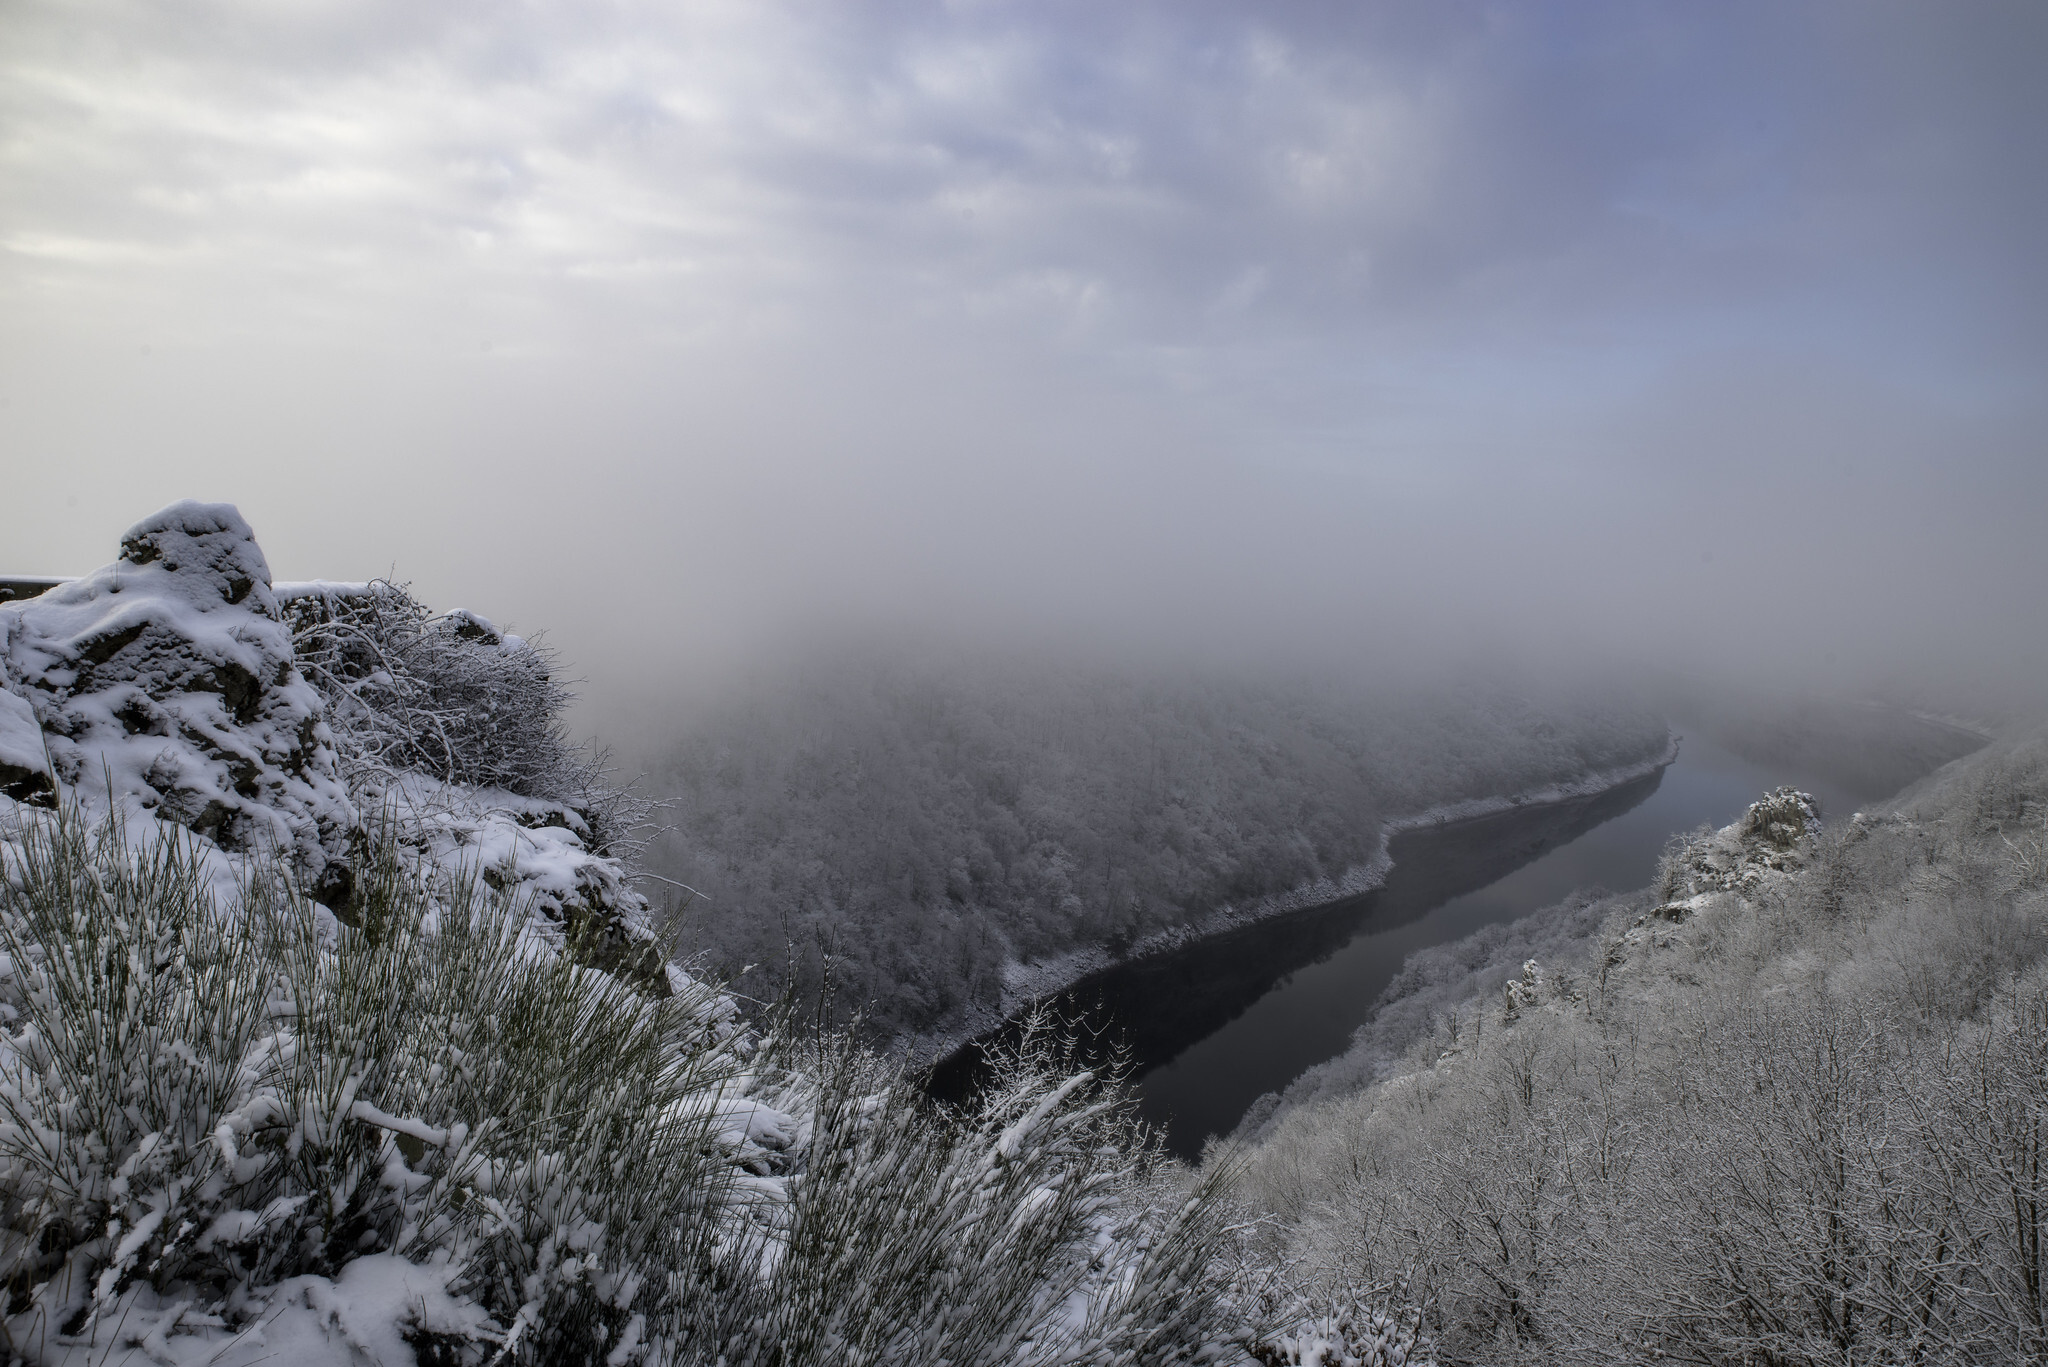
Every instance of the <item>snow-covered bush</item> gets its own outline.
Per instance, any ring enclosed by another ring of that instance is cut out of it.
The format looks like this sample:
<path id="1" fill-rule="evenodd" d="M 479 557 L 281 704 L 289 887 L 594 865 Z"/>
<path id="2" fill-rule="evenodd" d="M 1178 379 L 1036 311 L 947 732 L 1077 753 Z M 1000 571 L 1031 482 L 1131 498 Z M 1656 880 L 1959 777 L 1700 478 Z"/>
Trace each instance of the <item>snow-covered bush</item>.
<path id="1" fill-rule="evenodd" d="M 1220 1218 L 1215 1184 L 1186 1189 L 1146 1181 L 1160 1155 L 1141 1132 L 1119 1090 L 1092 1072 L 1062 1065 L 1067 1053 L 1042 1022 L 994 1065 L 995 1079 L 965 1116 L 945 1117 L 898 1070 L 876 1079 L 876 1060 L 843 1043 L 825 1064 L 803 1176 L 791 1185 L 770 1275 L 730 1310 L 737 1323 L 719 1348 L 731 1367 L 810 1364 L 985 1367 L 1115 1367 L 1203 1360 L 1220 1352 L 1230 1326 L 1209 1268 Z"/>
<path id="2" fill-rule="evenodd" d="M 404 1332 L 442 1338 L 448 1353 L 498 1340 L 520 1361 L 634 1360 L 622 1344 L 673 1342 L 712 1265 L 732 1171 L 721 1106 L 740 1066 L 708 988 L 657 999 L 521 941 L 524 916 L 480 887 L 427 888 L 389 861 L 360 875 L 362 929 L 341 926 L 295 892 L 282 866 L 253 863 L 232 906 L 213 898 L 198 841 L 175 833 L 130 849 L 118 822 L 92 827 L 72 808 L 27 824 L 10 844 L 0 899 L 1 1004 L 9 1024 L 0 1051 L 0 1261 L 14 1352 L 45 1353 L 81 1336 L 107 1344 L 155 1333 L 246 1330 L 308 1306 L 305 1277 L 337 1279 L 361 1259 L 393 1255 L 417 1273 L 395 1284 L 425 1308 L 387 1307 Z"/>
<path id="3" fill-rule="evenodd" d="M 560 720 L 571 695 L 554 677 L 553 663 L 543 649 L 499 630 L 473 613 L 435 614 L 400 585 L 377 581 L 360 585 L 287 585 L 278 593 L 293 637 L 296 664 L 327 700 L 328 722 L 345 744 L 353 766 L 424 772 L 445 782 L 506 789 L 517 794 L 554 796 L 579 753 Z"/>
<path id="4" fill-rule="evenodd" d="M 1434 1367 L 1427 1339 L 1421 1329 L 1421 1312 L 1398 1304 L 1395 1298 L 1380 1295 L 1344 1297 L 1313 1305 L 1301 1301 L 1283 1327 L 1262 1337 L 1253 1348 L 1252 1357 L 1264 1367 Z"/>
<path id="5" fill-rule="evenodd" d="M 625 842 L 654 806 L 607 781 L 608 757 L 570 737 L 564 716 L 575 696 L 560 678 L 560 663 L 544 644 L 512 635 L 470 611 L 435 613 L 398 584 L 374 580 L 366 584 L 292 583 L 277 589 L 300 671 L 320 692 L 350 786 L 360 797 L 412 773 L 449 784 L 568 804 L 587 827 L 597 853 L 626 853 Z"/>
<path id="6" fill-rule="evenodd" d="M 511 896 L 397 858 L 395 840 L 356 872 L 352 926 L 302 897 L 287 862 L 227 859 L 187 832 L 92 820 L 71 803 L 49 815 L 18 809 L 0 849 L 0 1270 L 7 1352 L 38 1362 L 405 1361 L 646 1364 L 1140 1364 L 1216 1360 L 1241 1333 L 1210 1269 L 1220 1207 L 1215 1186 L 1163 1182 L 1114 1082 L 1061 1065 L 1062 1051 L 1039 1037 L 1001 1064 L 998 1082 L 967 1116 L 922 1101 L 912 1076 L 841 1036 L 737 1034 L 726 1002 L 702 984 L 655 998 L 550 949 Z M 236 896 L 218 897 L 224 867 L 242 870 Z"/>

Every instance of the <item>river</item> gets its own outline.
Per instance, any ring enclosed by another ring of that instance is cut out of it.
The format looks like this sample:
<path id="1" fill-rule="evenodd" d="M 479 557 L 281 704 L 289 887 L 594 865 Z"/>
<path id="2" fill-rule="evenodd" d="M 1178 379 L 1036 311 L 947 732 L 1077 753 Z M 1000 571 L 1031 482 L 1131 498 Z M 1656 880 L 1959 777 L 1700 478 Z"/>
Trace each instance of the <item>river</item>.
<path id="1" fill-rule="evenodd" d="M 1840 817 L 1889 795 L 1891 789 L 1791 760 L 1758 763 L 1699 735 L 1688 735 L 1674 764 L 1597 796 L 1399 833 L 1388 846 L 1395 864 L 1384 886 L 1366 894 L 1278 917 L 1099 973 L 1052 999 L 1059 1015 L 1082 1023 L 1100 1048 L 1114 1042 L 1129 1051 L 1140 1115 L 1162 1129 L 1171 1151 L 1193 1158 L 1208 1135 L 1229 1133 L 1258 1096 L 1282 1089 L 1304 1070 L 1342 1052 L 1408 954 L 1529 913 L 1582 888 L 1632 889 L 1648 883 L 1671 836 L 1703 825 L 1724 826 L 1769 787 L 1790 783 L 1818 796 L 1825 816 Z M 942 1099 L 963 1096 L 977 1081 L 973 1046 L 933 1069 L 931 1091 Z"/>

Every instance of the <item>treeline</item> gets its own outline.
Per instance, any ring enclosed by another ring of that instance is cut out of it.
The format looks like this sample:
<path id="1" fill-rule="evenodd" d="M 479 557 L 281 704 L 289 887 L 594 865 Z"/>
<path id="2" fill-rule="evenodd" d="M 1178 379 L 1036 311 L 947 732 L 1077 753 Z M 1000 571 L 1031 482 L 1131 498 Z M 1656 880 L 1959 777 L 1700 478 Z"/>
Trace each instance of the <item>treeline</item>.
<path id="1" fill-rule="evenodd" d="M 1814 1364 L 2040 1362 L 2048 1352 L 2048 833 L 2048 737 L 2037 735 L 1960 761 L 1886 812 L 1809 831 L 1797 800 L 1780 794 L 1758 805 L 1743 825 L 1674 847 L 1658 884 L 1637 897 L 1574 904 L 1418 962 L 1388 1004 L 1388 1022 L 1271 1123 L 1240 1166 L 1263 1249 L 1324 1296 L 1407 1305 L 1444 1363 L 1647 1362 Z M 1504 957 L 1540 941 L 1558 953 L 1504 974 Z"/>
<path id="2" fill-rule="evenodd" d="M 1373 858 L 1382 816 L 1523 790 L 1648 757 L 1666 741 L 1661 718 L 1618 699 L 1533 700 L 1507 689 L 1472 685 L 1429 693 L 1126 675 L 1034 662 L 953 656 L 909 660 L 853 655 L 822 661 L 755 691 L 696 730 L 654 773 L 654 792 L 672 801 L 673 834 L 650 855 L 650 868 L 704 895 L 681 916 L 683 948 L 765 998 L 792 984 L 808 995 L 830 980 L 842 1010 L 862 1009 L 870 1030 L 883 1037 L 956 1026 L 971 1008 L 998 1002 L 1003 965 L 1094 943 L 1117 949 L 1221 906 L 1337 877 Z"/>

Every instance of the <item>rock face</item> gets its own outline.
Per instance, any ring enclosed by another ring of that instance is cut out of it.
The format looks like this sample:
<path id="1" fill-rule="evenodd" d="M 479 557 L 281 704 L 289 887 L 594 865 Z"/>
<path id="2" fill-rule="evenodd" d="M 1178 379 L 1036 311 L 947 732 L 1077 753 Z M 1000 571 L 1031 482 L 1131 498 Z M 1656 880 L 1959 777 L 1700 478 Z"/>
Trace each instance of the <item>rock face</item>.
<path id="1" fill-rule="evenodd" d="M 205 835 L 226 849 L 254 849 L 270 843 L 292 854 L 315 886 L 330 890 L 344 878 L 350 833 L 359 823 L 340 777 L 319 694 L 298 674 L 265 559 L 248 525 L 231 504 L 174 503 L 128 531 L 116 563 L 24 602 L 0 606 L 0 789 L 18 800 L 50 800 L 54 779 L 90 799 L 133 800 L 156 815 Z M 31 719 L 40 737 L 25 737 Z"/>

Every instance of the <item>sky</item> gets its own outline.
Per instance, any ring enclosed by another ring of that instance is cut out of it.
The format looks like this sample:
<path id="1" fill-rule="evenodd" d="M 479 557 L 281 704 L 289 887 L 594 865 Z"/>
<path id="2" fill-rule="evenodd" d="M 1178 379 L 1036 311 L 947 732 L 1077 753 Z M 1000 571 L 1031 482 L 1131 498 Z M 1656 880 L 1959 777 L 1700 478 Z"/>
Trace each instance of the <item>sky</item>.
<path id="1" fill-rule="evenodd" d="M 81 573 L 112 558 L 122 529 L 175 497 L 237 502 L 282 578 L 400 578 L 426 600 L 545 632 L 580 671 L 592 726 L 643 726 L 808 641 L 904 631 L 1241 662 L 1459 661 L 1487 651 L 1866 691 L 1947 687 L 1970 698 L 2048 678 L 2048 80 L 2048 8 L 2032 3 L 1067 3 L 778 3 L 5 0 L 0 23 L 0 573 Z"/>

